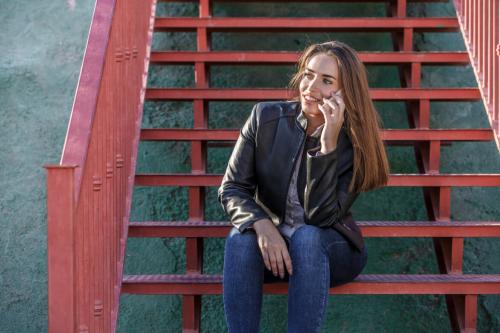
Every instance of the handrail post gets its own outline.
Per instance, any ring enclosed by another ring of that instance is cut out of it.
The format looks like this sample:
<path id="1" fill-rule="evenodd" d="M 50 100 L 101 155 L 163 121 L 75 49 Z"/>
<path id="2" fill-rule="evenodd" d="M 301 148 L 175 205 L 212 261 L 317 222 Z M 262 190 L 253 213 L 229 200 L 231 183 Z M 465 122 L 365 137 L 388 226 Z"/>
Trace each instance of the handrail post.
<path id="1" fill-rule="evenodd" d="M 48 292 L 48 326 L 49 332 L 76 332 L 76 311 L 75 268 L 76 254 L 74 229 L 75 203 L 74 181 L 76 166 L 46 165 L 47 173 L 47 218 L 48 224 L 47 228 Z"/>

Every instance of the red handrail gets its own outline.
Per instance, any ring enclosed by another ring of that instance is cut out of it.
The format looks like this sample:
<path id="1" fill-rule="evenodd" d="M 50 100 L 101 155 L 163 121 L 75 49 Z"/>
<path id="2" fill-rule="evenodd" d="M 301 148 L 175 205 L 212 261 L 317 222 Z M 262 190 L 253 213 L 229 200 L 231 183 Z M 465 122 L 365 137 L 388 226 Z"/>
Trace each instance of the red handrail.
<path id="1" fill-rule="evenodd" d="M 73 332 L 116 331 L 124 256 L 136 161 L 146 84 L 146 74 L 149 63 L 150 48 L 154 24 L 155 0 L 97 0 L 92 21 L 61 159 L 59 165 L 47 165 L 48 271 L 49 332 Z"/>
<path id="2" fill-rule="evenodd" d="M 500 73 L 500 56 L 499 5 L 498 0 L 454 0 L 458 19 L 468 52 L 473 66 L 475 75 L 478 82 L 482 97 L 488 116 L 490 124 L 495 133 L 495 139 L 497 146 L 500 152 L 500 81 L 499 77 Z"/>

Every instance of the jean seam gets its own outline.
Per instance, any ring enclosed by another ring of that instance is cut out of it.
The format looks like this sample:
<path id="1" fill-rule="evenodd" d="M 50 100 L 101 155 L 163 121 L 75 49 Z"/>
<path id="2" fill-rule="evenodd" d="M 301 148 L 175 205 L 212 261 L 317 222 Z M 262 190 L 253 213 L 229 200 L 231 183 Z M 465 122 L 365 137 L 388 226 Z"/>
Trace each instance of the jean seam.
<path id="1" fill-rule="evenodd" d="M 326 311 L 326 306 L 327 306 L 326 302 L 329 291 L 329 286 L 326 287 L 326 294 L 324 291 L 322 294 L 322 307 L 321 305 L 322 310 L 320 314 L 319 313 L 318 323 L 315 329 L 315 332 L 320 332 L 321 327 L 322 325 L 324 314 Z M 329 274 L 328 270 L 327 269 L 328 262 L 328 258 L 325 254 L 323 257 L 324 264 L 322 265 L 323 267 L 323 287 L 324 289 L 326 284 L 327 285 L 327 274 Z"/>

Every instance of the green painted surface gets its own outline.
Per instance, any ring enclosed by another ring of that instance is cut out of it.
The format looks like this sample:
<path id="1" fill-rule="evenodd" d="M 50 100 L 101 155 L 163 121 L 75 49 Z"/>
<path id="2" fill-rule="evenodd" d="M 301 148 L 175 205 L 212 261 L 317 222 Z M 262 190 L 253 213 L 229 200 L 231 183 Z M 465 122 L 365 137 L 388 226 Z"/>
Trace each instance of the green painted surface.
<path id="1" fill-rule="evenodd" d="M 0 223 L 2 230 L 0 234 L 0 332 L 47 332 L 47 289 L 46 242 L 47 236 L 45 181 L 46 173 L 42 166 L 48 163 L 58 163 L 64 140 L 93 8 L 93 1 L 9 1 L 1 0 L 0 5 L 0 143 L 0 169 Z"/>
<path id="2" fill-rule="evenodd" d="M 1 136 L 3 147 L 0 151 L 0 160 L 2 164 L 0 202 L 2 232 L 0 236 L 0 332 L 42 332 L 47 330 L 45 173 L 42 164 L 58 162 L 63 143 L 94 3 L 73 0 L 54 2 L 44 0 L 35 2 L 1 2 L 0 65 Z M 324 330 L 331 332 L 451 332 L 443 296 L 408 296 L 374 295 L 370 296 L 330 296 Z M 259 34 L 213 33 L 213 50 L 302 50 L 308 43 L 337 39 L 347 42 L 360 51 L 378 50 L 389 51 L 392 47 L 390 34 L 302 33 Z M 364 273 L 424 274 L 438 272 L 431 239 L 374 239 L 367 239 L 369 261 Z M 119 332 L 179 332 L 181 328 L 181 298 L 177 296 L 123 296 L 121 300 Z M 353 207 L 355 218 L 361 220 L 424 220 L 426 216 L 421 190 L 408 188 L 386 188 L 361 195 Z M 287 16 L 384 16 L 384 5 L 334 4 L 215 4 L 213 15 L 218 16 Z M 126 274 L 184 273 L 184 239 L 130 239 L 127 245 Z M 182 188 L 154 188 L 140 187 L 134 191 L 132 220 L 183 220 L 187 218 L 187 190 Z M 442 148 L 441 171 L 445 173 L 500 173 L 500 159 L 494 143 L 456 143 Z M 211 84 L 215 87 L 284 87 L 293 71 L 293 66 L 274 66 L 272 71 L 262 66 L 213 66 Z M 500 220 L 499 188 L 457 188 L 452 190 L 452 220 Z M 190 144 L 183 142 L 152 143 L 143 141 L 139 148 L 138 172 L 190 172 Z M 488 122 L 481 103 L 431 103 L 431 128 L 488 128 Z M 465 239 L 464 273 L 500 273 L 499 240 L 493 239 Z M 192 104 L 184 102 L 147 103 L 142 127 L 192 127 Z M 476 86 L 471 67 L 424 67 L 422 85 L 440 87 Z M 209 107 L 209 128 L 241 127 L 253 103 L 210 102 Z M 287 297 L 264 295 L 261 326 L 263 332 L 282 332 L 286 331 Z M 188 87 L 194 84 L 193 66 L 171 66 L 163 69 L 157 66 L 150 70 L 149 86 Z M 478 332 L 500 332 L 500 296 L 479 296 Z M 416 34 L 415 50 L 465 50 L 460 33 L 434 34 Z M 203 296 L 202 331 L 207 332 L 222 332 L 226 330 L 221 296 Z M 154 48 L 158 50 L 194 50 L 196 46 L 195 33 L 161 33 L 154 36 Z M 414 155 L 410 147 L 388 147 L 392 173 L 417 173 Z M 222 273 L 224 239 L 207 239 L 204 246 L 205 273 Z M 386 128 L 408 128 L 402 103 L 376 103 Z M 396 69 L 390 66 L 368 66 L 371 87 L 399 87 Z M 410 16 L 455 16 L 452 4 L 409 5 L 408 12 Z M 231 151 L 227 148 L 210 148 L 208 152 L 208 173 L 223 173 Z M 159 4 L 159 14 L 174 16 L 197 16 L 196 4 Z M 227 220 L 216 200 L 216 188 L 208 188 L 206 198 L 206 220 Z"/>

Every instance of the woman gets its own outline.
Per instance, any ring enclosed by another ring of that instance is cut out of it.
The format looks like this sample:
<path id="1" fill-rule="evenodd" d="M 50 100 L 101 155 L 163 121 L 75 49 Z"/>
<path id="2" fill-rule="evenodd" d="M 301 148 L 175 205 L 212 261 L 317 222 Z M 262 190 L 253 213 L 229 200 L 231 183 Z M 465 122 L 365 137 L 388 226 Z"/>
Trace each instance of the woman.
<path id="1" fill-rule="evenodd" d="M 234 226 L 226 239 L 224 262 L 223 294 L 225 313 L 229 332 L 259 332 L 263 282 L 288 281 L 288 332 L 319 332 L 327 304 L 329 288 L 352 281 L 366 266 L 367 250 L 361 233 L 349 209 L 359 193 L 383 186 L 388 181 L 389 167 L 383 144 L 379 137 L 379 119 L 369 95 L 366 72 L 355 51 L 344 43 L 334 41 L 309 46 L 299 59 L 297 71 L 290 83 L 293 99 L 285 101 L 257 103 L 241 130 L 218 192 L 218 199 Z"/>

